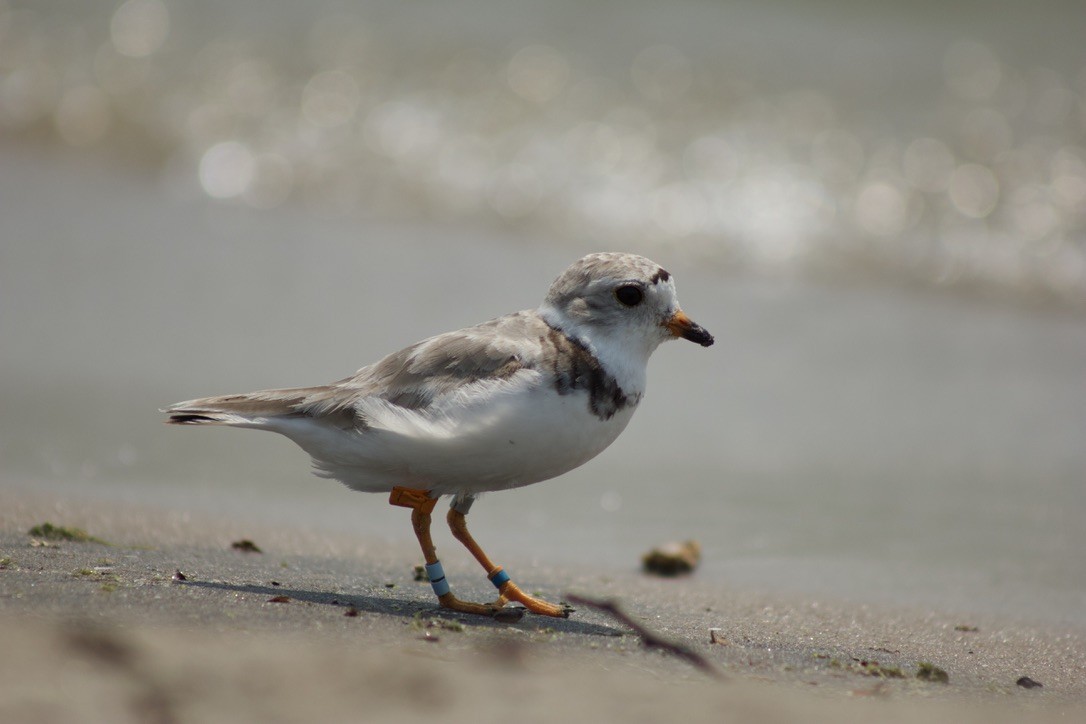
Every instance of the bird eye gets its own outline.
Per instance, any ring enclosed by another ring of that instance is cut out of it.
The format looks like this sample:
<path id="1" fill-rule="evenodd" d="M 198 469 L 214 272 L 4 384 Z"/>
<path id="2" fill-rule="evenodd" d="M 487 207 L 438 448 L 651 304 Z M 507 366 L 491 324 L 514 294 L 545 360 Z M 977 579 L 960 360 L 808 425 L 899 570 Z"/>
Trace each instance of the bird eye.
<path id="1" fill-rule="evenodd" d="M 643 292 L 638 286 L 632 285 L 627 285 L 616 288 L 615 295 L 619 302 L 626 306 L 632 307 L 641 303 L 643 299 Z"/>

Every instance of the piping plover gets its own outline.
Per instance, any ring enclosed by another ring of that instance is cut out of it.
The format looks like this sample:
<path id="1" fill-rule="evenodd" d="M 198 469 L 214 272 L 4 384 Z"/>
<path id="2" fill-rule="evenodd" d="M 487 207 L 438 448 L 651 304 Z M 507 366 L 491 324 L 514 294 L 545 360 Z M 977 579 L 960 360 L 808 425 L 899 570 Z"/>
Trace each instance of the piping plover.
<path id="1" fill-rule="evenodd" d="M 311 455 L 318 475 L 339 480 L 354 490 L 390 493 L 390 503 L 411 508 L 414 529 L 422 547 L 431 584 L 443 607 L 467 613 L 497 616 L 507 602 L 515 600 L 534 613 L 565 617 L 571 609 L 526 595 L 482 550 L 467 531 L 465 516 L 478 493 L 522 486 L 553 478 L 585 463 L 609 446 L 625 428 L 645 392 L 647 359 L 661 342 L 680 337 L 708 347 L 714 338 L 680 311 L 672 275 L 641 255 L 602 252 L 581 258 L 556 278 L 538 309 L 510 314 L 472 327 L 435 336 L 401 350 L 341 380 L 323 386 L 269 390 L 184 401 L 166 408 L 169 423 L 183 425 L 223 425 L 275 431 L 291 439 Z M 495 603 L 481 604 L 458 600 L 450 591 L 430 536 L 430 514 L 440 495 L 452 495 L 448 521 L 453 533 L 476 557 L 500 593 Z M 515 608 L 500 615 L 519 616 L 524 609 Z"/>

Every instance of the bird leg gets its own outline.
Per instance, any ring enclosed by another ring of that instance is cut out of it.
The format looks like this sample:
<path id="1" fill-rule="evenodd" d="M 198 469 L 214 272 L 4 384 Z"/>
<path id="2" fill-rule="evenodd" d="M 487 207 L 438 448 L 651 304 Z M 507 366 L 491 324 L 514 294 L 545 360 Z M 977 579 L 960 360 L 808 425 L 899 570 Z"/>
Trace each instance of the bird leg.
<path id="1" fill-rule="evenodd" d="M 391 492 L 389 502 L 393 505 L 412 508 L 412 524 L 423 553 L 430 582 L 441 606 L 458 612 L 493 617 L 498 613 L 506 601 L 501 598 L 495 604 L 480 604 L 459 600 L 452 594 L 436 552 L 430 532 L 432 511 L 438 498 L 431 498 L 427 491 L 396 487 Z"/>
<path id="2" fill-rule="evenodd" d="M 459 496 L 453 503 L 447 516 L 447 521 L 453 534 L 472 554 L 487 572 L 488 577 L 498 590 L 500 595 L 497 603 L 501 605 L 506 601 L 515 601 L 521 603 L 530 611 L 537 614 L 555 617 L 568 618 L 572 609 L 564 604 L 558 605 L 547 602 L 527 594 L 514 584 L 500 566 L 494 565 L 486 554 L 473 538 L 467 528 L 465 513 L 461 510 L 470 507 L 470 501 L 465 501 L 467 505 L 457 505 L 460 500 Z"/>

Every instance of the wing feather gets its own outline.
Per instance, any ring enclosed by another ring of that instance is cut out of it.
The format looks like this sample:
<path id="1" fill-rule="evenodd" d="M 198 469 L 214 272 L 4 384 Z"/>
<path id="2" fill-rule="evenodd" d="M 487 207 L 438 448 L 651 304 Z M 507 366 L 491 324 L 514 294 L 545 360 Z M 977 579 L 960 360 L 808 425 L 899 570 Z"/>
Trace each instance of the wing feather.
<path id="1" fill-rule="evenodd" d="M 310 414 L 321 415 L 346 407 L 353 407 L 361 398 L 376 397 L 401 408 L 419 410 L 431 405 L 435 400 L 455 393 L 466 386 L 483 381 L 507 379 L 523 368 L 530 366 L 539 352 L 540 340 L 550 328 L 533 312 L 517 312 L 469 328 L 432 337 L 410 346 L 360 370 L 352 376 L 331 384 L 307 397 L 301 408 Z"/>

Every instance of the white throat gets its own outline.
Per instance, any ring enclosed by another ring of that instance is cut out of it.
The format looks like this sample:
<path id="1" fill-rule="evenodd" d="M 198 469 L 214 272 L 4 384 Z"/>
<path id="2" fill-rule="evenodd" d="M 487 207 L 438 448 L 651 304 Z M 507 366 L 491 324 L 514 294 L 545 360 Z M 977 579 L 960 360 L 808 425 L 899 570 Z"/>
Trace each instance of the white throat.
<path id="1" fill-rule="evenodd" d="M 613 334 L 571 320 L 551 305 L 544 303 L 537 311 L 548 325 L 560 330 L 586 347 L 597 359 L 606 373 L 613 377 L 619 386 L 628 397 L 639 399 L 645 392 L 648 360 L 660 341 L 644 336 Z"/>

